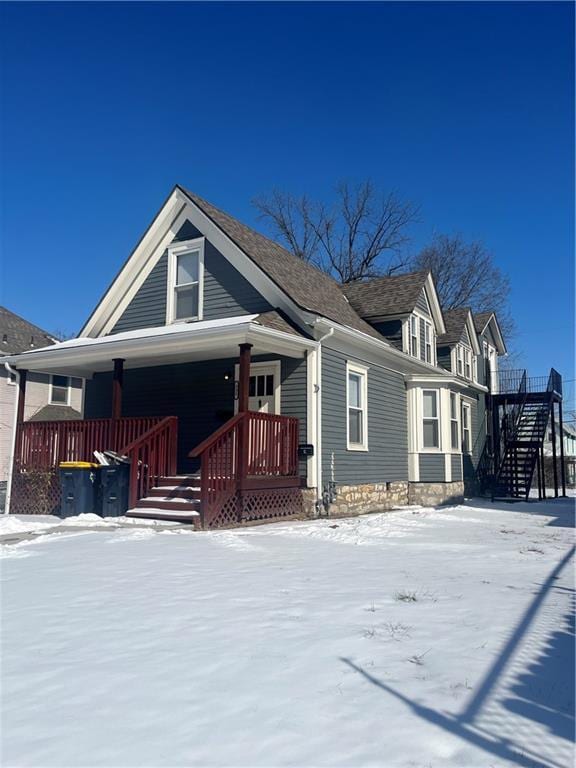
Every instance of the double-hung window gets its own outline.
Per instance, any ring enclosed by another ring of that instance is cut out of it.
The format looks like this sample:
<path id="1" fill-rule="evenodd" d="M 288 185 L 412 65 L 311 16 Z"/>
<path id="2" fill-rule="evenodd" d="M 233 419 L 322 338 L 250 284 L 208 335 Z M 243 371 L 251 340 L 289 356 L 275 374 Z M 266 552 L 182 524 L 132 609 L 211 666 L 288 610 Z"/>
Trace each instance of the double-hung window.
<path id="1" fill-rule="evenodd" d="M 463 402 L 461 410 L 462 434 L 462 451 L 467 454 L 471 454 L 471 426 L 470 405 Z"/>
<path id="2" fill-rule="evenodd" d="M 461 447 L 460 444 L 458 414 L 458 409 L 457 394 L 450 392 L 450 422 L 451 444 L 451 449 L 454 451 L 459 451 Z"/>
<path id="3" fill-rule="evenodd" d="M 418 340 L 418 324 L 417 317 L 413 314 L 410 318 L 410 354 L 415 357 L 419 357 Z"/>
<path id="4" fill-rule="evenodd" d="M 456 348 L 457 364 L 457 374 L 470 380 L 472 377 L 472 371 L 471 350 L 467 347 L 459 343 Z"/>
<path id="5" fill-rule="evenodd" d="M 70 401 L 70 380 L 68 376 L 55 375 L 51 375 L 50 398 L 50 404 L 65 405 L 69 405 Z"/>
<path id="6" fill-rule="evenodd" d="M 425 353 L 425 361 L 429 363 L 433 363 L 432 330 L 432 326 L 429 322 L 422 320 L 424 324 Z"/>
<path id="7" fill-rule="evenodd" d="M 422 396 L 423 400 L 423 449 L 436 449 L 440 447 L 439 440 L 440 431 L 439 426 L 438 390 L 423 390 Z"/>
<path id="8" fill-rule="evenodd" d="M 368 450 L 367 419 L 367 381 L 368 369 L 348 363 L 347 368 L 347 446 L 349 450 Z"/>
<path id="9" fill-rule="evenodd" d="M 203 251 L 204 243 L 203 238 L 185 243 L 176 244 L 169 248 L 168 301 L 167 300 L 168 313 L 167 322 L 186 320 L 199 320 L 202 316 L 202 299 Z"/>

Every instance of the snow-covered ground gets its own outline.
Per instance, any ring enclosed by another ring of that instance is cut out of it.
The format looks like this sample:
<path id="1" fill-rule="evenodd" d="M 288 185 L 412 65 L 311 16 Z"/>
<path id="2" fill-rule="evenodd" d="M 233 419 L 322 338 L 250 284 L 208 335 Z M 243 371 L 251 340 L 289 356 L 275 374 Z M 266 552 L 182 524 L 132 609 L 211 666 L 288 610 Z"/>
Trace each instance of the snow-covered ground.
<path id="1" fill-rule="evenodd" d="M 83 519 L 55 528 L 59 521 L 27 518 L 24 533 L 13 518 L 5 535 L 1 600 L 2 766 L 70 767 L 195 766 L 372 766 L 418 768 L 488 768 L 513 765 L 562 768 L 572 765 L 574 657 L 572 529 L 573 499 L 492 506 L 484 501 L 440 509 L 414 508 L 351 519 L 285 523 L 240 530 L 200 533 L 182 527 L 129 525 Z"/>

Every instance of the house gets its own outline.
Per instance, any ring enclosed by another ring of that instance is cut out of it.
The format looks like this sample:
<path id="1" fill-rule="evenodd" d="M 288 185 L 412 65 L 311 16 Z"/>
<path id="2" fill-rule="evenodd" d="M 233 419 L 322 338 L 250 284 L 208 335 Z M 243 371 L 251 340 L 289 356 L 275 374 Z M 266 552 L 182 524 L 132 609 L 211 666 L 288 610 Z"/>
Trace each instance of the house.
<path id="1" fill-rule="evenodd" d="M 27 485 L 30 466 L 42 466 L 49 474 L 62 458 L 90 458 L 94 450 L 117 449 L 131 459 L 130 514 L 198 520 L 205 528 L 303 514 L 350 514 L 410 503 L 441 503 L 461 499 L 466 489 L 473 492 L 490 473 L 498 475 L 490 435 L 511 408 L 505 399 L 492 409 L 492 395 L 501 389 L 497 358 L 507 351 L 494 313 L 474 316 L 469 310 L 442 312 L 431 274 L 424 272 L 380 278 L 344 286 L 185 188 L 175 187 L 75 339 L 6 358 L 17 369 L 86 378 L 84 423 L 71 429 L 58 422 L 39 428 L 22 423 L 14 471 L 14 509 L 28 510 L 33 495 Z M 497 461 L 509 459 L 507 442 Z M 48 496 L 57 503 L 56 480 Z M 20 402 L 27 399 L 24 374 Z"/>
<path id="2" fill-rule="evenodd" d="M 23 416 L 24 421 L 40 421 L 78 419 L 82 419 L 82 382 L 77 379 L 38 372 L 31 372 L 29 376 L 26 401 Z M 17 354 L 55 344 L 56 340 L 48 333 L 4 307 L 0 306 L 0 348 L 2 356 Z M 0 365 L 0 490 L 3 499 L 13 445 L 17 396 L 17 371 Z"/>

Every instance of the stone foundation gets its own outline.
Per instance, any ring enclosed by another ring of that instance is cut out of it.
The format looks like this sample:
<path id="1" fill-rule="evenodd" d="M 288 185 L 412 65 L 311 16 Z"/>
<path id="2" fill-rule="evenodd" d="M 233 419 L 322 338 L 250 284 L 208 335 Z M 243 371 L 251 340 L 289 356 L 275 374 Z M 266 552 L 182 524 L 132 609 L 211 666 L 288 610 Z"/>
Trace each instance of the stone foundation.
<path id="1" fill-rule="evenodd" d="M 330 517 L 343 517 L 388 510 L 394 507 L 408 504 L 408 482 L 399 481 L 397 482 L 337 486 L 337 495 L 335 501 L 331 504 L 327 513 L 323 509 L 321 513 Z"/>
<path id="2" fill-rule="evenodd" d="M 460 503 L 464 500 L 464 482 L 427 483 L 423 482 L 410 482 L 408 496 L 410 505 L 439 506 L 437 505 Z"/>

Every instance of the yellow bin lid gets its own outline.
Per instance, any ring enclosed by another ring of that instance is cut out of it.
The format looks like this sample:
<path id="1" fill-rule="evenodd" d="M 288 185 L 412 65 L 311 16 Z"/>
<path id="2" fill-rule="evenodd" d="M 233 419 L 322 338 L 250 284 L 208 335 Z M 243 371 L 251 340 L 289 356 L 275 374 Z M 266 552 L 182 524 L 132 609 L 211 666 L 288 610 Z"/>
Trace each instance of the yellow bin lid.
<path id="1" fill-rule="evenodd" d="M 100 466 L 95 463 L 90 462 L 76 461 L 76 462 L 73 461 L 69 462 L 61 462 L 59 465 L 60 468 L 96 468 Z"/>

